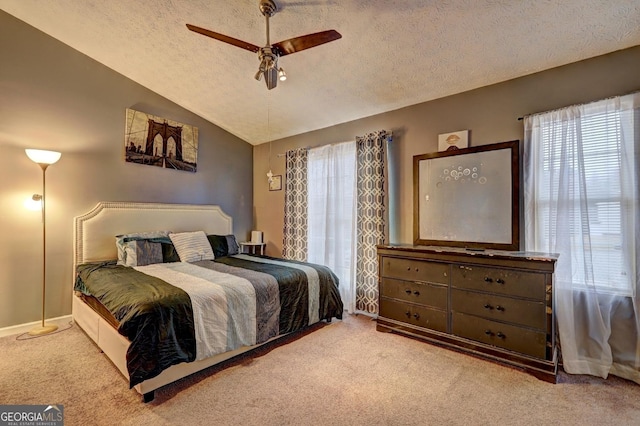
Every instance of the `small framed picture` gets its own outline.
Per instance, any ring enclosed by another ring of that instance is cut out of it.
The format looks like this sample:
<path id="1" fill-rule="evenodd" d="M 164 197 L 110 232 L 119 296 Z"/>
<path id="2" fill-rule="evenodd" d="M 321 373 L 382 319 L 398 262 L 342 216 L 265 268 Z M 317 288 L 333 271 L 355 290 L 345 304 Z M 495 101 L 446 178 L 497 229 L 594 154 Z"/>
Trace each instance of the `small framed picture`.
<path id="1" fill-rule="evenodd" d="M 269 191 L 280 191 L 282 188 L 282 175 L 277 175 L 273 176 L 271 181 L 269 184 Z"/>
<path id="2" fill-rule="evenodd" d="M 442 134 L 438 135 L 438 151 L 449 151 L 467 148 L 469 144 L 468 139 L 469 130 L 464 130 L 462 131 Z"/>

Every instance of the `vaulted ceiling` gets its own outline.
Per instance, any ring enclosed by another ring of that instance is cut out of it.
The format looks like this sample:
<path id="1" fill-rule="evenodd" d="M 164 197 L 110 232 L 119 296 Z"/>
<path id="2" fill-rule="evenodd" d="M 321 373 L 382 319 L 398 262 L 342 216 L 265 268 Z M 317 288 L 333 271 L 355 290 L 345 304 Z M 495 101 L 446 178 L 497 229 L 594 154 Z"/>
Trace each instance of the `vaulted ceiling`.
<path id="1" fill-rule="evenodd" d="M 0 0 L 1 9 L 254 145 L 326 127 L 484 86 L 640 44 L 640 2 L 636 0 L 325 0 L 275 0 L 279 10 L 270 20 L 271 43 L 332 28 L 343 34 L 339 40 L 279 58 L 289 78 L 272 90 L 253 78 L 259 66 L 258 55 L 192 32 L 185 27 L 188 23 L 261 46 L 265 43 L 265 19 L 260 13 L 257 0 Z"/>

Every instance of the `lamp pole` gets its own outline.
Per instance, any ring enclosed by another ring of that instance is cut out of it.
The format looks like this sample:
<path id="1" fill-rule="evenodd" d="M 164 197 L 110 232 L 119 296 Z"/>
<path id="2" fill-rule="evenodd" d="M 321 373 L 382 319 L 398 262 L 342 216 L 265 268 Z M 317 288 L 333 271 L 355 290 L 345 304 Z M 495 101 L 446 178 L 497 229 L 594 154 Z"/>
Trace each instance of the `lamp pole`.
<path id="1" fill-rule="evenodd" d="M 42 311 L 41 326 L 35 328 L 27 333 L 34 336 L 50 333 L 58 329 L 58 325 L 49 324 L 45 324 L 46 287 L 46 180 L 45 176 L 47 167 L 60 159 L 60 153 L 51 151 L 35 150 L 25 150 L 30 159 L 38 164 L 42 170 L 42 195 L 40 196 L 42 219 L 42 251 L 43 255 L 42 266 Z M 32 198 L 37 201 L 37 194 Z"/>
<path id="2" fill-rule="evenodd" d="M 43 302 L 42 305 L 42 321 L 41 323 L 42 329 L 51 329 L 46 332 L 57 330 L 58 326 L 54 325 L 45 326 L 45 300 L 46 294 L 46 199 L 46 182 L 45 175 L 48 164 L 40 163 L 43 172 L 42 177 L 43 186 L 42 207 L 42 231 L 43 251 L 42 280 L 43 278 L 42 295 Z"/>

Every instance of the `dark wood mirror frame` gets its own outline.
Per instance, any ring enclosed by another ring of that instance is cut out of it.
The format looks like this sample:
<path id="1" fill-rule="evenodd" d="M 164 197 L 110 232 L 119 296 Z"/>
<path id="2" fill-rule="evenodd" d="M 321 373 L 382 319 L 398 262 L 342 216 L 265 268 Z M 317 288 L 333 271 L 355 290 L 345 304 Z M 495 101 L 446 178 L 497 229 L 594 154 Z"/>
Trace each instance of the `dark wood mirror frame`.
<path id="1" fill-rule="evenodd" d="M 413 156 L 414 209 L 414 245 L 461 247 L 471 250 L 489 249 L 515 251 L 520 251 L 520 153 L 519 140 L 510 141 L 450 151 L 437 152 Z M 431 220 L 427 214 L 425 204 L 432 202 L 435 207 Z M 464 226 L 459 226 L 460 221 L 455 221 L 463 215 Z M 468 167 L 463 164 L 478 164 Z M 432 201 L 430 193 L 436 195 Z M 452 202 L 438 202 L 444 199 Z M 487 217 L 499 219 L 490 221 Z M 439 174 L 434 180 L 434 172 Z"/>

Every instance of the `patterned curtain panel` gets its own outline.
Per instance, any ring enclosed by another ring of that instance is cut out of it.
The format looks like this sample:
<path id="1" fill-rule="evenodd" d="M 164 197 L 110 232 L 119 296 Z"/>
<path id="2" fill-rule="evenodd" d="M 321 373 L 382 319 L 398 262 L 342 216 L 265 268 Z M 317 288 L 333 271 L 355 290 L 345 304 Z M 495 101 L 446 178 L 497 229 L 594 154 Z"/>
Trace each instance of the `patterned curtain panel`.
<path id="1" fill-rule="evenodd" d="M 356 309 L 361 311 L 378 314 L 378 262 L 376 250 L 376 245 L 385 243 L 386 237 L 386 211 L 385 188 L 386 150 L 387 139 L 390 139 L 390 134 L 383 130 L 356 138 L 357 150 L 357 231 L 356 286 Z"/>
<path id="2" fill-rule="evenodd" d="M 283 243 L 283 257 L 287 259 L 302 261 L 307 261 L 307 234 L 308 224 L 307 179 L 308 150 L 306 147 L 286 152 L 286 173 L 285 196 L 284 232 Z"/>

